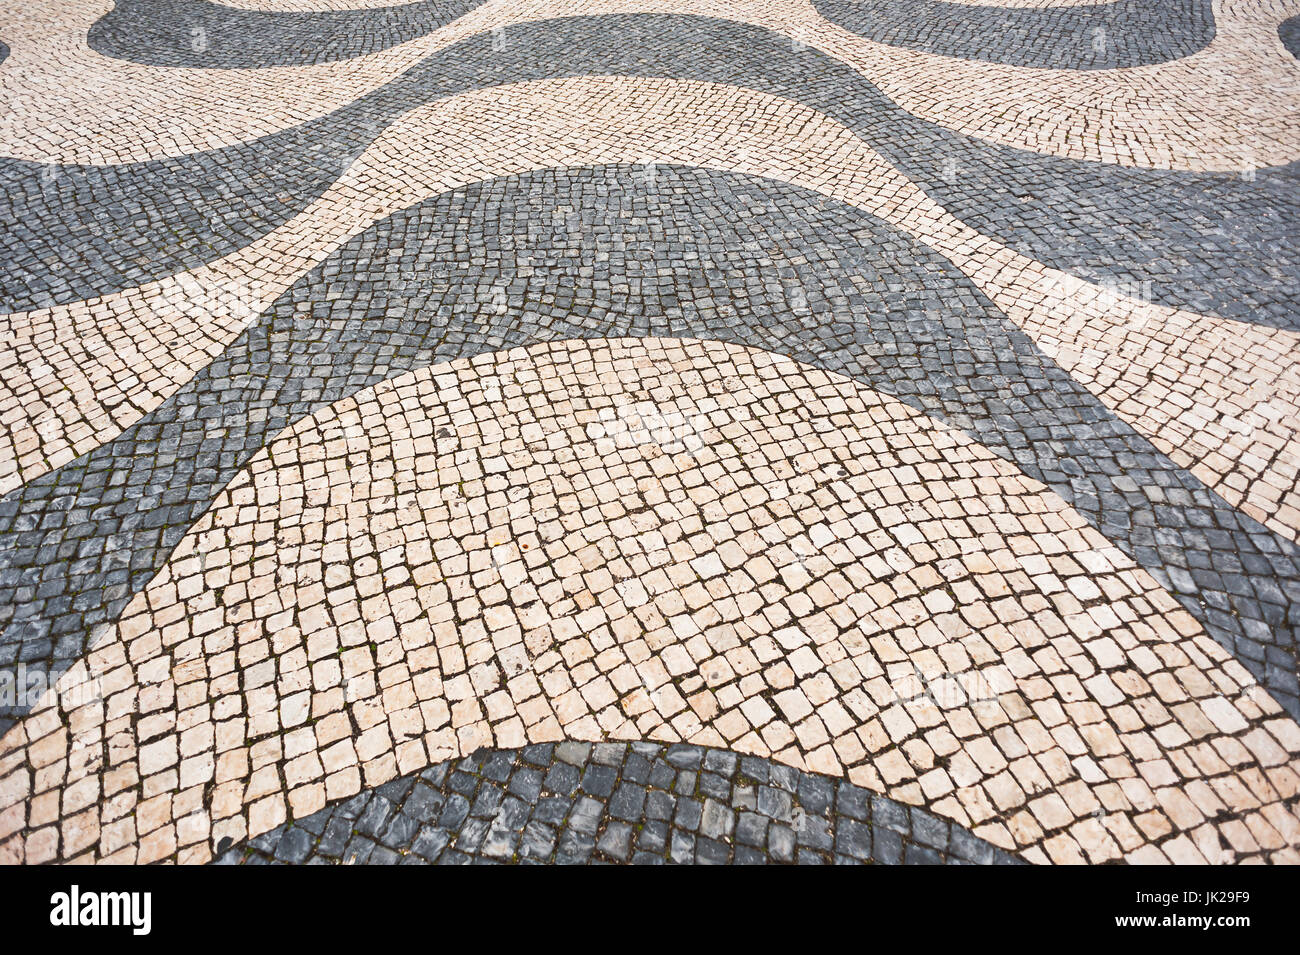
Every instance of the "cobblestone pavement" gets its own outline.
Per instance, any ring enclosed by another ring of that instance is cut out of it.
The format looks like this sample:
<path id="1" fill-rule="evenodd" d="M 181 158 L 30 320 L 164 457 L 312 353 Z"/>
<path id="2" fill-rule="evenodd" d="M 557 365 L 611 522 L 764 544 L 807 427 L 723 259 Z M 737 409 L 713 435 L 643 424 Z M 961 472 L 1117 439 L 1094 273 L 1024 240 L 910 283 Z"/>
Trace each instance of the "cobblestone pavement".
<path id="1" fill-rule="evenodd" d="M 480 751 L 398 779 L 231 848 L 218 857 L 217 864 L 437 864 L 508 863 L 757 864 L 780 863 L 817 864 L 1016 864 L 1016 858 L 923 810 L 902 804 L 846 783 L 755 757 L 690 745 L 565 743 L 532 745 L 521 750 Z"/>
<path id="2" fill-rule="evenodd" d="M 0 23 L 0 328 L 0 852 L 5 862 L 1300 862 L 1300 349 L 1300 65 L 1295 56 L 1300 0 L 1002 0 L 540 0 L 536 3 L 344 0 L 39 0 Z"/>

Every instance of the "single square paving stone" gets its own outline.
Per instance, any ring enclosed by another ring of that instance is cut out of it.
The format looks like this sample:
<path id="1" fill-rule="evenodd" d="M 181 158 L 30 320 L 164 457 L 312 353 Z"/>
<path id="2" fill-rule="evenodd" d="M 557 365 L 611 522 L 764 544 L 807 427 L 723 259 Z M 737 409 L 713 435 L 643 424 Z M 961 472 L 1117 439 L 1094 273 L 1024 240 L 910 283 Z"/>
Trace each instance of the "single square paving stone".
<path id="1" fill-rule="evenodd" d="M 669 763 L 678 769 L 687 769 L 698 770 L 703 760 L 704 751 L 699 747 L 682 744 L 677 744 L 669 747 L 665 757 Z"/>
<path id="2" fill-rule="evenodd" d="M 740 775 L 759 784 L 767 782 L 769 772 L 769 765 L 767 761 L 753 756 L 742 756 L 740 763 Z"/>
<path id="3" fill-rule="evenodd" d="M 872 845 L 870 827 L 851 818 L 843 818 L 838 821 L 835 837 L 835 848 L 838 853 L 850 856 L 855 859 L 867 861 L 871 859 Z"/>
<path id="4" fill-rule="evenodd" d="M 673 789 L 677 774 L 677 770 L 665 761 L 656 760 L 651 763 L 649 785 L 654 788 L 664 790 Z"/>
<path id="5" fill-rule="evenodd" d="M 351 822 L 341 815 L 336 815 L 329 820 L 316 848 L 319 855 L 335 858 L 340 857 L 345 849 L 352 832 Z"/>
<path id="6" fill-rule="evenodd" d="M 592 762 L 616 768 L 621 766 L 626 758 L 628 751 L 627 744 L 619 744 L 603 743 L 594 745 L 591 758 Z"/>
<path id="7" fill-rule="evenodd" d="M 521 833 L 493 823 L 489 828 L 480 846 L 479 851 L 481 855 L 495 859 L 510 859 L 515 853 Z"/>
<path id="8" fill-rule="evenodd" d="M 605 814 L 606 807 L 604 802 L 584 796 L 578 798 L 571 809 L 568 818 L 568 829 L 593 835 L 598 831 L 601 821 Z"/>
<path id="9" fill-rule="evenodd" d="M 679 829 L 673 829 L 670 835 L 669 856 L 670 861 L 680 864 L 692 864 L 695 860 L 695 837 L 693 833 L 683 831 Z"/>
<path id="10" fill-rule="evenodd" d="M 825 815 L 830 811 L 835 791 L 833 781 L 827 778 L 803 773 L 800 777 L 798 791 L 799 800 L 807 811 L 819 815 Z"/>
<path id="11" fill-rule="evenodd" d="M 555 861 L 560 864 L 584 864 L 589 861 L 595 848 L 595 840 L 592 835 L 568 828 L 561 835 L 558 848 L 555 857 Z"/>
<path id="12" fill-rule="evenodd" d="M 513 751 L 495 751 L 483 762 L 482 775 L 501 784 L 508 780 L 513 769 L 517 753 Z"/>
<path id="13" fill-rule="evenodd" d="M 469 816 L 471 803 L 461 793 L 449 793 L 438 821 L 439 826 L 449 831 L 458 831 Z"/>
<path id="14" fill-rule="evenodd" d="M 623 763 L 621 777 L 624 781 L 643 785 L 649 782 L 653 763 L 642 754 L 631 752 Z"/>
<path id="15" fill-rule="evenodd" d="M 721 841 L 729 840 L 734 830 L 735 824 L 735 813 L 724 804 L 712 799 L 707 799 L 704 804 L 699 826 L 699 831 L 702 836 Z"/>
<path id="16" fill-rule="evenodd" d="M 703 814 L 704 803 L 692 798 L 681 798 L 677 801 L 675 815 L 673 821 L 674 827 L 693 832 L 698 830 Z"/>
<path id="17" fill-rule="evenodd" d="M 617 820 L 609 823 L 597 842 L 597 849 L 609 857 L 620 862 L 626 862 L 630 853 L 633 830 L 630 824 Z"/>
<path id="18" fill-rule="evenodd" d="M 534 820 L 525 827 L 519 844 L 519 854 L 521 858 L 545 861 L 549 860 L 556 846 L 557 837 L 555 831 L 549 826 L 542 822 Z"/>
<path id="19" fill-rule="evenodd" d="M 411 852 L 418 857 L 430 862 L 435 862 L 450 843 L 451 835 L 446 830 L 430 826 L 424 826 L 411 843 Z"/>
<path id="20" fill-rule="evenodd" d="M 691 770 L 682 770 L 677 773 L 675 781 L 673 785 L 673 791 L 678 794 L 684 796 L 691 796 L 698 793 L 698 773 Z"/>
<path id="21" fill-rule="evenodd" d="M 280 861 L 293 864 L 299 864 L 305 862 L 310 855 L 316 841 L 306 829 L 291 825 L 284 833 L 275 849 L 275 858 Z"/>
<path id="22" fill-rule="evenodd" d="M 503 802 L 505 793 L 502 788 L 492 783 L 485 781 L 480 785 L 470 810 L 470 816 L 485 817 L 495 816 Z"/>
<path id="23" fill-rule="evenodd" d="M 782 825 L 770 825 L 768 832 L 768 848 L 771 858 L 776 862 L 792 862 L 795 856 L 796 844 L 796 835 L 792 828 Z"/>
<path id="24" fill-rule="evenodd" d="M 915 841 L 939 851 L 945 851 L 948 847 L 949 823 L 941 818 L 913 807 L 911 811 L 912 836 Z"/>
<path id="25" fill-rule="evenodd" d="M 577 767 L 569 763 L 556 761 L 549 769 L 544 778 L 544 789 L 550 792 L 568 796 L 576 792 L 580 784 L 581 774 Z"/>
<path id="26" fill-rule="evenodd" d="M 413 818 L 422 823 L 430 820 L 436 817 L 446 800 L 446 795 L 422 781 L 419 785 L 415 786 L 403 804 L 401 811 L 402 815 Z M 532 794 L 530 801 L 536 801 L 536 794 Z"/>
<path id="27" fill-rule="evenodd" d="M 644 808 L 644 816 L 650 820 L 670 820 L 673 816 L 676 806 L 676 801 L 674 795 L 662 790 L 652 789 L 647 793 Z"/>
<path id="28" fill-rule="evenodd" d="M 645 813 L 645 806 L 647 795 L 645 788 L 626 782 L 622 782 L 609 801 L 609 811 L 612 816 L 634 823 L 641 819 Z"/>
<path id="29" fill-rule="evenodd" d="M 696 860 L 697 864 L 720 865 L 729 863 L 731 859 L 731 847 L 724 843 L 702 836 L 696 840 Z"/>
<path id="30" fill-rule="evenodd" d="M 790 793 L 768 786 L 760 786 L 757 793 L 757 808 L 760 813 L 770 818 L 789 822 L 794 805 L 794 798 Z"/>
<path id="31" fill-rule="evenodd" d="M 410 845 L 421 825 L 422 821 L 413 814 L 409 815 L 399 812 L 394 815 L 379 840 L 382 844 L 399 849 Z"/>
<path id="32" fill-rule="evenodd" d="M 474 857 L 478 855 L 491 826 L 491 820 L 472 816 L 464 822 L 455 838 L 455 848 L 459 851 Z"/>
<path id="33" fill-rule="evenodd" d="M 740 812 L 738 818 L 735 835 L 737 843 L 760 848 L 766 844 L 768 823 L 768 819 L 756 813 L 746 812 Z"/>
<path id="34" fill-rule="evenodd" d="M 550 764 L 554 759 L 555 744 L 548 743 L 546 744 L 535 744 L 524 747 L 520 752 L 521 759 L 526 763 L 535 767 L 544 767 Z"/>
<path id="35" fill-rule="evenodd" d="M 585 766 L 589 760 L 591 752 L 591 744 L 565 741 L 555 746 L 555 756 L 557 760 L 578 767 Z"/>
<path id="36" fill-rule="evenodd" d="M 866 790 L 848 783 L 841 783 L 837 789 L 836 809 L 839 814 L 864 822 L 870 818 L 870 792 Z"/>
<path id="37" fill-rule="evenodd" d="M 703 762 L 704 769 L 728 778 L 734 775 L 739 761 L 737 755 L 727 750 L 710 749 L 705 752 Z"/>
<path id="38" fill-rule="evenodd" d="M 700 794 L 715 799 L 725 801 L 729 800 L 732 789 L 730 780 L 711 772 L 703 772 L 698 777 L 697 784 Z"/>
<path id="39" fill-rule="evenodd" d="M 666 822 L 653 820 L 644 822 L 637 839 L 637 846 L 639 850 L 662 855 L 666 849 L 670 830 Z"/>

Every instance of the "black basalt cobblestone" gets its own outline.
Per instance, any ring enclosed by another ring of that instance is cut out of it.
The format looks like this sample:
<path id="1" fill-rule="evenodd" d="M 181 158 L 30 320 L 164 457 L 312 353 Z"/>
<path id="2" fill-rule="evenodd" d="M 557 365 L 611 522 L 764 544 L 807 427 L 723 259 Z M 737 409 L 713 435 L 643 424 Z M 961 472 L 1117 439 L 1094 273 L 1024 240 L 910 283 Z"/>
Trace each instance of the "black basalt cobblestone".
<path id="1" fill-rule="evenodd" d="M 88 46 L 104 55 L 146 64 L 191 68 L 244 69 L 304 65 L 357 57 L 382 50 L 433 31 L 480 5 L 484 0 L 395 0 L 393 6 L 373 9 L 293 12 L 236 9 L 206 0 L 115 0 L 114 8 L 92 26 L 88 34 Z"/>
<path id="2" fill-rule="evenodd" d="M 690 745 L 564 742 L 529 746 L 519 750 L 483 750 L 389 782 L 240 844 L 224 847 L 214 864 L 842 864 L 1021 864 L 1017 859 L 948 820 L 829 777 L 802 772 L 770 760 Z"/>
<path id="3" fill-rule="evenodd" d="M 1279 26 L 1279 36 L 1285 48 L 1296 58 L 1300 60 L 1300 15 L 1286 19 Z"/>
<path id="4" fill-rule="evenodd" d="M 814 0 L 814 7 L 830 21 L 878 42 L 944 55 L 1025 67 L 1086 70 L 1120 68 L 1154 64 L 1190 55 L 1204 48 L 1215 36 L 1215 21 L 1210 0 L 1130 0 L 1039 8 L 1022 8 L 946 3 L 941 0 Z"/>

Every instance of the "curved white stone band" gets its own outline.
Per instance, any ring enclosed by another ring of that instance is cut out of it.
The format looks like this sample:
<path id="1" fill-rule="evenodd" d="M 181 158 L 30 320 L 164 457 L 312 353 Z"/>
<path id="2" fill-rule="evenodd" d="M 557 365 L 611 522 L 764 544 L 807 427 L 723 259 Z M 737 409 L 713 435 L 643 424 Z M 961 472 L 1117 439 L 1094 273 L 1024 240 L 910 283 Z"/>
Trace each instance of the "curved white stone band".
<path id="1" fill-rule="evenodd" d="M 333 112 L 451 43 L 496 27 L 584 14 L 651 12 L 704 15 L 766 27 L 845 62 L 913 115 L 989 141 L 1046 154 L 1138 167 L 1190 170 L 1238 170 L 1276 165 L 1300 158 L 1300 127 L 1290 119 L 1300 108 L 1300 66 L 1281 44 L 1275 28 L 1300 8 L 1300 0 L 1215 0 L 1216 36 L 1202 52 L 1163 64 L 1104 71 L 1034 69 L 965 60 L 877 44 L 826 21 L 807 0 L 508 0 L 492 0 L 427 35 L 367 56 L 319 65 L 242 70 L 212 70 L 145 66 L 101 56 L 86 46 L 86 30 L 110 8 L 111 0 L 45 0 L 5 30 L 11 54 L 0 66 L 0 99 L 10 106 L 0 116 L 0 154 L 41 162 L 111 164 L 190 153 L 246 141 Z"/>
<path id="2" fill-rule="evenodd" d="M 0 365 L 0 414 L 7 427 L 0 444 L 0 491 L 7 491 L 111 439 L 190 379 L 304 273 L 369 224 L 433 195 L 470 183 L 540 168 L 624 162 L 679 163 L 757 175 L 809 188 L 878 216 L 949 258 L 1008 316 L 1113 411 L 1230 502 L 1291 540 L 1300 528 L 1300 482 L 1296 424 L 1300 419 L 1300 369 L 1293 360 L 1300 334 L 1163 307 L 1061 274 L 971 229 L 949 214 L 846 128 L 806 106 L 745 89 L 687 81 L 574 76 L 471 92 L 417 108 L 393 123 L 329 190 L 297 216 L 245 248 L 198 269 L 84 302 L 0 317 L 0 330 L 14 345 Z"/>

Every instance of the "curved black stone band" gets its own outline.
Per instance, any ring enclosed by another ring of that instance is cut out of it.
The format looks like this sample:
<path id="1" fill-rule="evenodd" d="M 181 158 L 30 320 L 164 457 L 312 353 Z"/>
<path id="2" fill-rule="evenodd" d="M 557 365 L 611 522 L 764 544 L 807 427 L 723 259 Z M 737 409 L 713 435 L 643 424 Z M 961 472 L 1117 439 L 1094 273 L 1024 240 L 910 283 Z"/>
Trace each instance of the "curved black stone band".
<path id="1" fill-rule="evenodd" d="M 826 19 L 854 33 L 880 43 L 937 54 L 1022 67 L 1087 70 L 1123 68 L 1156 64 L 1191 55 L 1207 47 L 1216 34 L 1211 0 L 1126 0 L 1078 6 L 1038 8 L 1014 8 L 947 3 L 938 0 L 814 0 L 813 7 Z"/>
<path id="2" fill-rule="evenodd" d="M 967 433 L 1053 490 L 1168 588 L 1294 715 L 1297 705 L 1295 649 L 1300 613 L 1300 549 L 1235 510 L 1156 450 L 1046 356 L 944 257 L 871 215 L 789 184 L 708 170 L 660 166 L 652 186 L 638 166 L 551 169 L 473 185 L 423 202 L 360 233 L 302 279 L 202 372 L 119 438 L 0 499 L 0 666 L 20 660 L 62 671 L 88 649 L 95 626 L 113 621 L 247 460 L 283 429 L 320 407 L 413 368 L 542 341 L 621 336 L 713 338 L 784 355 L 893 395 Z"/>
<path id="3" fill-rule="evenodd" d="M 710 18 L 637 14 L 544 21 L 509 27 L 494 50 L 491 35 L 478 35 L 432 56 L 388 84 L 327 116 L 251 142 L 199 154 L 121 166 L 51 166 L 0 158 L 0 248 L 0 312 L 16 311 L 87 299 L 200 265 L 245 246 L 297 213 L 328 188 L 384 126 L 405 110 L 451 94 L 511 82 L 581 74 L 673 77 L 731 84 L 797 100 L 848 126 L 959 220 L 1045 264 L 1167 304 L 1271 326 L 1300 329 L 1300 246 L 1293 241 L 1294 222 L 1300 219 L 1300 163 L 1256 172 L 1255 177 L 1132 169 L 1034 154 L 955 133 L 906 113 L 846 65 L 812 49 L 792 50 L 789 39 L 767 30 Z"/>
<path id="4" fill-rule="evenodd" d="M 1287 19 L 1280 24 L 1278 32 L 1281 41 L 1286 49 L 1296 58 L 1300 60 L 1300 14 Z"/>
<path id="5" fill-rule="evenodd" d="M 380 51 L 434 31 L 482 4 L 484 0 L 422 0 L 383 8 L 313 12 L 284 12 L 235 9 L 203 0 L 115 0 L 115 7 L 92 25 L 87 36 L 88 47 L 102 55 L 144 64 L 192 68 L 243 69 L 316 64 L 361 56 Z"/>
<path id="6" fill-rule="evenodd" d="M 568 743 L 532 745 L 518 750 L 483 750 L 398 779 L 222 851 L 213 864 L 773 864 L 1024 864 L 1020 860 L 946 819 L 830 777 L 802 772 L 767 759 L 689 745 Z"/>

